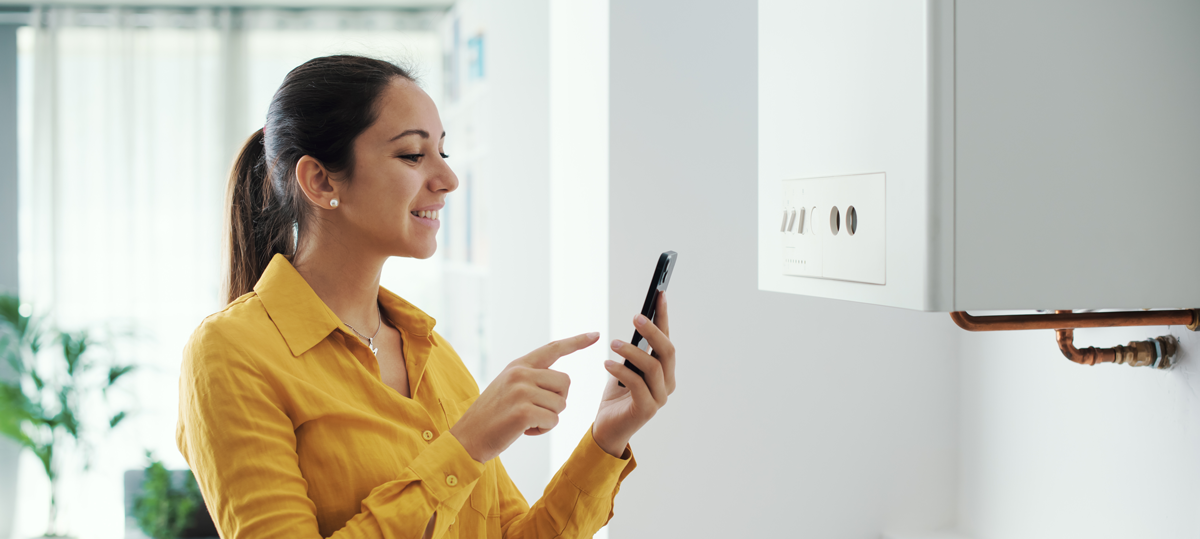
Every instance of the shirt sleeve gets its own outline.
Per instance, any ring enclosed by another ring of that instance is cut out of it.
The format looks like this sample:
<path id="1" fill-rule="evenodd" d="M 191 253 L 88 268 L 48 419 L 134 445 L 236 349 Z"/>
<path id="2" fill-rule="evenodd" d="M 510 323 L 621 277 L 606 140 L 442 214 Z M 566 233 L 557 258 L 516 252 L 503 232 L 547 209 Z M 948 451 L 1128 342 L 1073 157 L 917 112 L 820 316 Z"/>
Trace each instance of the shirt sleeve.
<path id="1" fill-rule="evenodd" d="M 498 486 L 503 536 L 508 539 L 561 538 L 590 538 L 613 517 L 614 499 L 624 478 L 637 466 L 628 443 L 621 458 L 613 457 L 598 446 L 593 437 L 590 425 L 585 435 L 572 454 L 547 485 L 542 496 L 531 508 L 497 458 Z"/>
<path id="2" fill-rule="evenodd" d="M 251 359 L 215 330 L 201 325 L 185 349 L 180 380 L 180 402 L 176 438 L 180 450 L 192 468 L 208 508 L 224 539 L 267 538 L 320 538 L 314 502 L 307 496 L 307 483 L 299 468 L 294 427 L 273 385 Z M 448 432 L 427 446 L 396 479 L 376 487 L 361 503 L 361 511 L 331 536 L 337 538 L 421 538 L 431 516 L 436 514 L 434 537 L 442 536 L 483 473 L 484 465 L 474 460 Z"/>

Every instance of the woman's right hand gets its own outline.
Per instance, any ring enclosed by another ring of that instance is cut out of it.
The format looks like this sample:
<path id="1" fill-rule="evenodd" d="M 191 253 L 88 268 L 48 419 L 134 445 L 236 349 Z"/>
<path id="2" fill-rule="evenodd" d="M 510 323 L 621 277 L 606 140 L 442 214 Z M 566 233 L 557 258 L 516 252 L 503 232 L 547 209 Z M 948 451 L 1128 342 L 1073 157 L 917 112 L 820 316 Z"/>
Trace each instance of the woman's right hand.
<path id="1" fill-rule="evenodd" d="M 567 374 L 548 369 L 559 358 L 592 345 L 598 340 L 599 334 L 594 332 L 579 335 L 550 343 L 510 363 L 490 384 L 452 427 L 450 431 L 474 460 L 485 463 L 505 450 L 522 434 L 539 435 L 549 431 L 558 424 L 558 414 L 565 409 L 570 380 Z"/>

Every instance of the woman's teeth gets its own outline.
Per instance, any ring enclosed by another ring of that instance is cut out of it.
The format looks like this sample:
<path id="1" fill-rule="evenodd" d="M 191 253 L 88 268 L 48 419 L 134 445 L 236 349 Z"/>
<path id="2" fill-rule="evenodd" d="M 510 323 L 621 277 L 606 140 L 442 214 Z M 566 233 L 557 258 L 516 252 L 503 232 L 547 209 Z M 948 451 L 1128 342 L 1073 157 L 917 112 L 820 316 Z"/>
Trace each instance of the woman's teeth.
<path id="1" fill-rule="evenodd" d="M 438 220 L 439 216 L 440 210 L 435 210 L 431 211 L 414 211 L 409 213 L 419 217 L 435 220 Z"/>

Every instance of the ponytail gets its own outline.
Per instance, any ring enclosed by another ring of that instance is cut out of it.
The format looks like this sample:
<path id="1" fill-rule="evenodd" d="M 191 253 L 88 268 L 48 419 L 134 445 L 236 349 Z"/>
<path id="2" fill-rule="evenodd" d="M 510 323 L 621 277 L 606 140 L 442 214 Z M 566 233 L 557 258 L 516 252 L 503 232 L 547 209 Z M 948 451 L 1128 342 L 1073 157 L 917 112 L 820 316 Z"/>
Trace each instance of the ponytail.
<path id="1" fill-rule="evenodd" d="M 229 272 L 226 284 L 226 299 L 229 303 L 251 290 L 263 272 L 275 252 L 280 252 L 271 240 L 273 236 L 279 236 L 266 231 L 270 220 L 270 189 L 266 188 L 268 180 L 268 168 L 265 161 L 264 132 L 260 127 L 246 142 L 236 159 L 230 175 L 227 192 L 228 224 Z M 290 236 L 291 226 L 286 228 Z"/>
<path id="2" fill-rule="evenodd" d="M 265 126 L 250 136 L 237 157 L 230 175 L 227 192 L 227 207 L 229 270 L 225 288 L 226 300 L 230 302 L 251 291 L 275 254 L 294 255 L 297 230 L 303 234 L 306 220 L 313 210 L 293 176 L 297 161 L 306 154 L 315 158 L 330 172 L 352 172 L 354 163 L 353 141 L 377 119 L 376 102 L 386 86 L 396 79 L 415 80 L 408 71 L 390 62 L 357 56 L 338 55 L 311 59 L 288 73 L 269 106 Z"/>

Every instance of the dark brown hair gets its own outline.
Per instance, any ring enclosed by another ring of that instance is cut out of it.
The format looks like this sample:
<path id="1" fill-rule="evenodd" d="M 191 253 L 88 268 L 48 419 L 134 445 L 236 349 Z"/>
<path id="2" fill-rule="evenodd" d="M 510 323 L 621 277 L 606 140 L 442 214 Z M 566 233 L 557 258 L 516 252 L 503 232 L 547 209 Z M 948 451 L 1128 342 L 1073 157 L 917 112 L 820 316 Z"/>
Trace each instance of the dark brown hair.
<path id="1" fill-rule="evenodd" d="M 295 166 L 301 157 L 309 154 L 331 172 L 347 172 L 346 179 L 352 174 L 354 165 L 353 141 L 378 118 L 377 102 L 384 89 L 396 78 L 415 80 L 408 71 L 390 62 L 358 56 L 339 55 L 311 59 L 289 72 L 270 103 L 264 128 L 251 135 L 237 157 L 230 175 L 227 194 L 229 253 L 229 269 L 226 293 L 229 302 L 252 290 L 274 254 L 293 255 L 297 230 L 304 230 L 312 209 L 294 177 Z"/>

